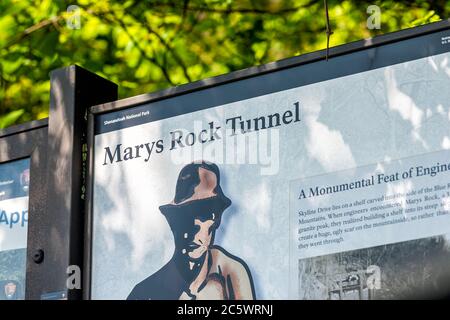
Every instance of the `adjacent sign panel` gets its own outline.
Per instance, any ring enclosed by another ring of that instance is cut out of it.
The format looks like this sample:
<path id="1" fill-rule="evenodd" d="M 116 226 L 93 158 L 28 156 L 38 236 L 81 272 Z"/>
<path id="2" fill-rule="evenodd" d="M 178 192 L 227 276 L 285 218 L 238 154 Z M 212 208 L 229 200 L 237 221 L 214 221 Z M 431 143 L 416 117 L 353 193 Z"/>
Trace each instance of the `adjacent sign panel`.
<path id="1" fill-rule="evenodd" d="M 0 300 L 15 300 L 24 299 L 26 268 L 26 255 L 27 241 L 28 219 L 28 202 L 30 175 L 30 163 L 29 159 L 24 159 L 0 164 Z"/>
<path id="2" fill-rule="evenodd" d="M 96 115 L 94 121 L 93 152 L 91 298 L 98 299 L 388 299 L 433 293 L 428 288 L 448 290 L 448 267 L 450 260 L 450 45 L 445 41 L 450 35 L 448 29 L 373 48 L 357 51 L 331 59 L 288 68 L 121 110 Z"/>

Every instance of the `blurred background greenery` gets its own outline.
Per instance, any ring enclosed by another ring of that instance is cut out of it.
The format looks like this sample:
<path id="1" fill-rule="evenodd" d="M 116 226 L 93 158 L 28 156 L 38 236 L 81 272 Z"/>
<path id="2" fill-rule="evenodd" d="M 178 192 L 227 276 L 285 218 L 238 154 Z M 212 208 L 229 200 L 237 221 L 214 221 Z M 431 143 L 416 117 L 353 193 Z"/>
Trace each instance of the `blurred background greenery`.
<path id="1" fill-rule="evenodd" d="M 326 44 L 324 2 L 320 0 L 158 0 L 151 1 L 127 0 L 80 0 L 76 1 L 26 0 L 0 0 L 0 128 L 27 121 L 47 117 L 49 101 L 49 72 L 56 68 L 77 64 L 118 84 L 120 98 L 131 96 L 210 77 L 248 67 L 325 48 Z M 328 0 L 331 26 L 334 32 L 330 41 L 331 46 L 448 18 L 450 10 L 450 1 L 368 1 L 360 0 L 338 1 Z M 378 5 L 381 10 L 381 29 L 368 30 L 366 22 L 369 16 L 366 9 L 370 5 Z M 68 28 L 67 21 L 73 21 L 72 13 L 66 11 L 69 5 L 77 5 L 80 9 L 80 29 Z"/>

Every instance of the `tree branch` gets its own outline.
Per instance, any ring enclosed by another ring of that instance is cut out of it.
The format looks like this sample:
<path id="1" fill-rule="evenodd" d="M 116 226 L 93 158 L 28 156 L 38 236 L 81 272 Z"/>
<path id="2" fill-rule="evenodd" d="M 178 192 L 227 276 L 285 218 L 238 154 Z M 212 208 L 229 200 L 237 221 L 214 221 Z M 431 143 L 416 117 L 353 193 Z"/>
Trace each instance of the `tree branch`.
<path id="1" fill-rule="evenodd" d="M 318 0 L 311 0 L 307 3 L 294 7 L 287 8 L 283 8 L 279 10 L 272 10 L 252 8 L 228 8 L 224 9 L 220 8 L 215 8 L 204 6 L 181 6 L 173 4 L 172 5 L 165 3 L 154 3 L 153 6 L 174 8 L 177 9 L 181 9 L 184 11 L 192 11 L 201 12 L 220 13 L 226 14 L 237 13 L 263 14 L 269 14 L 274 15 L 292 13 L 297 11 L 300 9 L 309 7 L 314 4 L 318 3 Z"/>
<path id="2" fill-rule="evenodd" d="M 168 42 L 157 32 L 147 24 L 139 24 L 139 26 L 144 26 L 147 30 L 150 33 L 155 35 L 163 46 L 165 47 L 167 51 L 169 51 L 175 60 L 177 64 L 181 66 L 184 75 L 188 82 L 192 81 L 190 76 L 189 76 L 187 68 L 184 62 L 180 56 L 177 53 L 174 48 L 172 48 Z M 138 21 L 137 17 L 130 13 L 126 13 L 129 15 L 135 20 Z"/>
<path id="3" fill-rule="evenodd" d="M 125 32 L 131 40 L 136 47 L 144 57 L 148 59 L 159 68 L 162 72 L 167 81 L 173 86 L 176 85 L 172 80 L 166 68 L 158 62 L 158 60 L 154 57 L 149 56 L 145 50 L 139 45 L 139 43 L 128 30 L 126 25 L 119 19 L 113 19 L 112 23 L 113 22 L 117 22 Z M 111 22 L 112 21 L 108 17 L 104 17 L 108 20 Z"/>
<path id="4" fill-rule="evenodd" d="M 175 49 L 170 46 L 163 38 L 162 36 L 150 27 L 146 25 L 147 30 L 151 33 L 155 35 L 163 45 L 172 55 L 175 60 L 181 67 L 183 71 L 183 73 L 187 80 L 190 82 L 192 81 L 188 73 L 187 68 L 180 56 L 176 53 Z"/>

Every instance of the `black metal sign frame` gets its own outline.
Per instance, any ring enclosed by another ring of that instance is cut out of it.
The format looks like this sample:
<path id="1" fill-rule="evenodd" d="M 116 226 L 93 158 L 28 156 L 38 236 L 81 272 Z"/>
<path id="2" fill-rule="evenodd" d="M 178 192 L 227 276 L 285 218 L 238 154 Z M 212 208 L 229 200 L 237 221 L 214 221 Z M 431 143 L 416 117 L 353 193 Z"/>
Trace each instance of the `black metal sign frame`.
<path id="1" fill-rule="evenodd" d="M 0 153 L 0 165 L 12 161 L 28 158 L 30 159 L 29 215 L 27 240 L 26 271 L 25 299 L 32 299 L 36 294 L 40 287 L 41 279 L 43 273 L 42 266 L 34 262 L 39 257 L 35 256 L 45 246 L 46 236 L 41 223 L 47 208 L 46 180 L 47 170 L 47 139 L 48 119 L 43 119 L 11 127 L 0 131 L 0 138 L 2 145 L 2 149 Z"/>
<path id="2" fill-rule="evenodd" d="M 91 272 L 93 231 L 92 226 L 93 214 L 94 152 L 94 138 L 98 134 L 122 129 L 121 124 L 109 126 L 107 130 L 101 122 L 116 117 L 131 108 L 138 110 L 144 106 L 153 113 L 151 122 L 179 115 L 279 91 L 341 77 L 449 51 L 450 43 L 444 47 L 440 40 L 443 34 L 450 36 L 450 19 L 434 23 L 330 48 L 327 62 L 325 50 L 319 51 L 238 71 L 208 79 L 163 90 L 153 93 L 140 95 L 91 107 L 88 116 L 88 170 L 85 236 L 83 279 L 83 299 L 91 299 Z M 143 120 L 132 124 L 136 125 L 148 122 Z"/>

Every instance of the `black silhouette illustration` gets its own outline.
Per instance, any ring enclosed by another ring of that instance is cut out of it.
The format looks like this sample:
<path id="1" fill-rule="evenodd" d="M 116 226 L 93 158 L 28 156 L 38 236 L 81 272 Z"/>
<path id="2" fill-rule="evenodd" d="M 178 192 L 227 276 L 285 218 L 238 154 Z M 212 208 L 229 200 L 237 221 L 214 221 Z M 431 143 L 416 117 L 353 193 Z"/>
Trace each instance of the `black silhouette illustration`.
<path id="1" fill-rule="evenodd" d="M 186 299 L 190 300 L 215 299 L 221 300 L 256 299 L 252 279 L 249 269 L 244 261 L 230 254 L 222 248 L 213 244 L 216 231 L 220 224 L 223 212 L 231 205 L 231 200 L 224 195 L 220 185 L 220 175 L 218 166 L 212 163 L 204 162 L 187 164 L 181 171 L 178 178 L 173 203 L 158 207 L 167 220 L 173 233 L 175 245 L 175 251 L 170 261 L 158 271 L 135 286 L 127 298 L 135 300 Z"/>

